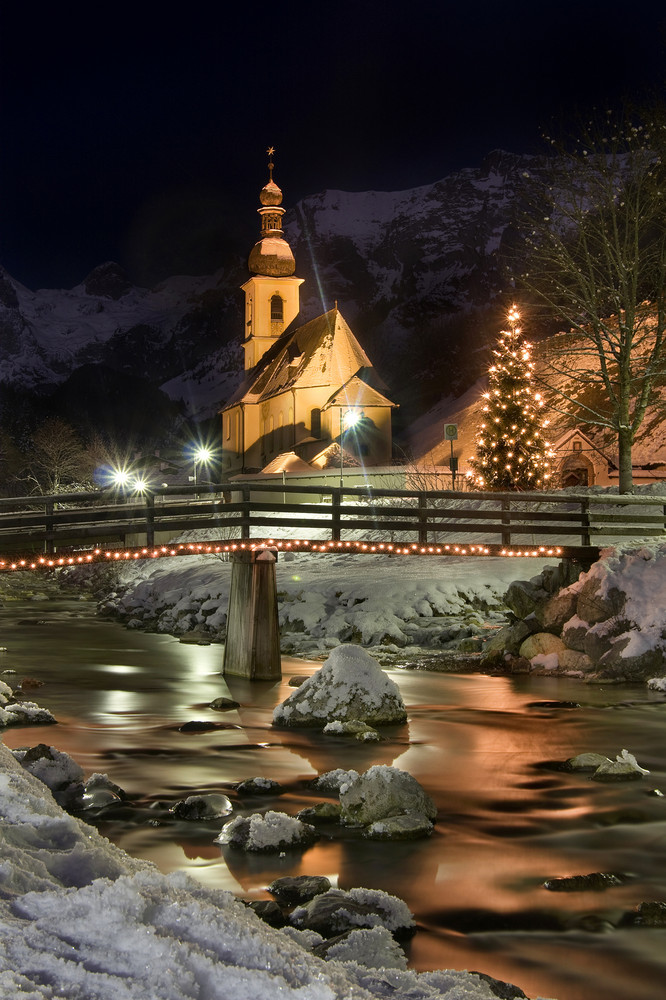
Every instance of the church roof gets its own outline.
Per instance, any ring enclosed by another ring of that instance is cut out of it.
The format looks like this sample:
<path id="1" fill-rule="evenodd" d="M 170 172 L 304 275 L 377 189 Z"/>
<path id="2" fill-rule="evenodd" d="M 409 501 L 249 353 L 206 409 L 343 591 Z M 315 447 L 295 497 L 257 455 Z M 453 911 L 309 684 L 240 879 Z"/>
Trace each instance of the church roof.
<path id="1" fill-rule="evenodd" d="M 240 403 L 258 403 L 292 389 L 309 388 L 322 386 L 343 387 L 355 376 L 368 376 L 378 382 L 370 361 L 338 309 L 334 309 L 295 329 L 289 328 L 265 353 L 224 408 Z M 389 401 L 382 397 L 385 406 Z"/>

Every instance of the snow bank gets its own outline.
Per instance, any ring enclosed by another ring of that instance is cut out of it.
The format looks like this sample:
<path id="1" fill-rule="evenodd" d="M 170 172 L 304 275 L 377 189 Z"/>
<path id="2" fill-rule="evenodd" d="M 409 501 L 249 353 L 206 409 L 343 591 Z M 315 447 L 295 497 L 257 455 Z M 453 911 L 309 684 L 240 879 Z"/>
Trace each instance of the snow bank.
<path id="1" fill-rule="evenodd" d="M 486 636 L 485 623 L 504 620 L 502 597 L 511 581 L 522 574 L 533 575 L 544 566 L 547 560 L 455 557 L 312 555 L 289 553 L 280 555 L 276 566 L 282 652 L 306 656 L 326 653 L 343 642 L 361 642 L 386 659 L 408 652 L 456 650 L 462 639 Z M 196 556 L 141 564 L 136 562 L 118 567 L 117 589 L 102 602 L 100 610 L 138 628 L 182 636 L 193 629 L 215 641 L 224 641 L 231 566 L 222 556 Z"/>

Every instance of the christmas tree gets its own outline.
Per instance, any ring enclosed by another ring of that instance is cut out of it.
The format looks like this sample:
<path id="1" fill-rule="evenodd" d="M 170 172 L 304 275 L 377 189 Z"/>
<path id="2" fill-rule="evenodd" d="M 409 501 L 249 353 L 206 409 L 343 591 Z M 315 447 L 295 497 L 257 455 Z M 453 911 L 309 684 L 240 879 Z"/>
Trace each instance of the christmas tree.
<path id="1" fill-rule="evenodd" d="M 548 423 L 541 414 L 544 404 L 543 398 L 532 387 L 533 363 L 531 359 L 531 345 L 524 341 L 518 322 L 520 317 L 514 305 L 508 315 L 510 329 L 501 332 L 493 354 L 495 360 L 488 373 L 488 389 L 483 398 L 483 419 L 477 434 L 476 447 L 476 458 L 471 461 L 473 483 L 478 489 L 495 490 L 534 490 L 548 487 L 551 475 L 550 460 L 552 456 L 548 442 L 544 439 L 543 432 Z"/>

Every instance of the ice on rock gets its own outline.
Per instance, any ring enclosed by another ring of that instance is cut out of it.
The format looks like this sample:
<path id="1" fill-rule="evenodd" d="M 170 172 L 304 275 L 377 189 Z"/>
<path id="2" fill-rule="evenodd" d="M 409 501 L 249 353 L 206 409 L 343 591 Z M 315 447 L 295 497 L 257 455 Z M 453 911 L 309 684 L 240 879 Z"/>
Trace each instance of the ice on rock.
<path id="1" fill-rule="evenodd" d="M 24 701 L 7 704 L 0 708 L 0 726 L 44 725 L 52 724 L 57 721 L 48 710 L 41 707 L 36 702 Z"/>
<path id="2" fill-rule="evenodd" d="M 404 937 L 412 935 L 415 929 L 413 915 L 403 900 L 382 891 L 358 887 L 350 890 L 332 889 L 315 897 L 305 904 L 294 909 L 290 917 L 290 922 L 298 928 L 314 930 L 326 937 L 331 937 L 359 927 L 385 927 L 391 934 Z"/>
<path id="3" fill-rule="evenodd" d="M 386 765 L 376 765 L 340 790 L 340 799 L 343 823 L 366 826 L 388 818 L 404 815 L 420 817 L 430 821 L 435 819 L 437 810 L 433 801 L 414 778 L 405 771 Z"/>
<path id="4" fill-rule="evenodd" d="M 326 959 L 355 962 L 361 966 L 368 968 L 392 968 L 404 970 L 407 966 L 406 956 L 389 931 L 384 926 L 354 930 L 341 940 L 325 948 Z M 323 950 L 317 949 L 317 953 L 321 954 Z"/>
<path id="5" fill-rule="evenodd" d="M 83 770 L 77 762 L 67 754 L 44 744 L 39 744 L 26 751 L 20 750 L 14 751 L 14 755 L 24 768 L 49 787 L 52 791 L 82 780 L 84 775 Z"/>
<path id="6" fill-rule="evenodd" d="M 336 647 L 319 670 L 293 691 L 285 701 L 276 707 L 273 716 L 274 725 L 282 727 L 310 727 L 323 728 L 328 722 L 358 720 L 374 726 L 404 723 L 408 717 L 397 685 L 387 676 L 373 657 L 356 645 L 347 644 Z"/>
<path id="7" fill-rule="evenodd" d="M 215 793 L 188 796 L 174 803 L 170 810 L 177 818 L 187 820 L 210 820 L 219 818 L 229 815 L 233 810 L 232 803 L 226 795 Z"/>
<path id="8" fill-rule="evenodd" d="M 275 852 L 288 848 L 309 846 L 317 837 L 314 827 L 284 813 L 270 810 L 263 814 L 255 813 L 248 817 L 238 816 L 226 824 L 214 842 L 252 852 Z"/>
<path id="9" fill-rule="evenodd" d="M 313 781 L 313 787 L 323 791 L 340 791 L 342 787 L 348 785 L 354 781 L 359 777 L 359 773 L 355 769 L 345 770 L 341 768 L 336 768 L 321 775 Z"/>

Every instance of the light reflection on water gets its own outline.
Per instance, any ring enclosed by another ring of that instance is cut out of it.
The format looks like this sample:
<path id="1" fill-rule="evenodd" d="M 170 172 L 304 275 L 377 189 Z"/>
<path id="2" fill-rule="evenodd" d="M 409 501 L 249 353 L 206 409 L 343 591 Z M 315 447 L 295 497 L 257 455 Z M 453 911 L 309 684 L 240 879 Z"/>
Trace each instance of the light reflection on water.
<path id="1" fill-rule="evenodd" d="M 637 688 L 589 687 L 564 680 L 522 677 L 512 679 L 393 671 L 409 710 L 409 724 L 388 730 L 381 744 L 356 744 L 306 731 L 274 731 L 270 724 L 273 707 L 290 693 L 289 676 L 310 674 L 317 666 L 285 658 L 283 681 L 257 684 L 219 676 L 222 648 L 183 644 L 169 636 L 147 635 L 94 619 L 92 609 L 75 602 L 47 605 L 9 605 L 0 610 L 4 653 L 0 653 L 0 669 L 15 667 L 10 684 L 30 675 L 45 684 L 29 694 L 61 720 L 57 727 L 7 730 L 4 741 L 12 748 L 44 741 L 72 754 L 88 772 L 103 771 L 130 793 L 143 798 L 142 812 L 103 829 L 129 853 L 155 861 L 164 872 L 184 867 L 205 884 L 255 898 L 266 897 L 265 884 L 281 874 L 327 874 L 343 888 L 359 885 L 381 888 L 407 899 L 420 928 L 408 951 L 416 968 L 451 967 L 477 969 L 517 983 L 529 994 L 579 1000 L 651 1000 L 662 995 L 666 968 L 663 930 L 630 928 L 602 931 L 643 900 L 666 900 L 666 801 L 646 794 L 653 786 L 666 790 L 666 749 L 663 738 L 665 697 Z M 402 845 L 362 842 L 346 830 L 302 853 L 287 851 L 283 857 L 242 855 L 211 843 L 218 829 L 183 823 L 149 824 L 155 806 L 201 790 L 223 790 L 240 809 L 279 808 L 291 814 L 319 799 L 305 782 L 333 766 L 363 770 L 376 763 L 392 764 L 412 773 L 435 799 L 440 814 L 431 839 Z M 640 782 L 609 787 L 547 765 L 588 749 L 614 756 L 626 746 L 652 774 Z M 603 893 L 548 893 L 542 886 L 547 877 L 595 871 L 623 872 L 631 877 L 624 884 Z M 232 784 L 257 774 L 277 779 L 286 789 L 279 798 L 239 800 Z M 180 733 L 179 726 L 193 719 L 213 721 L 226 727 L 205 733 Z M 219 695 L 235 699 L 242 708 L 222 713 L 206 708 Z M 551 700 L 582 702 L 581 709 L 550 708 L 536 703 Z"/>

